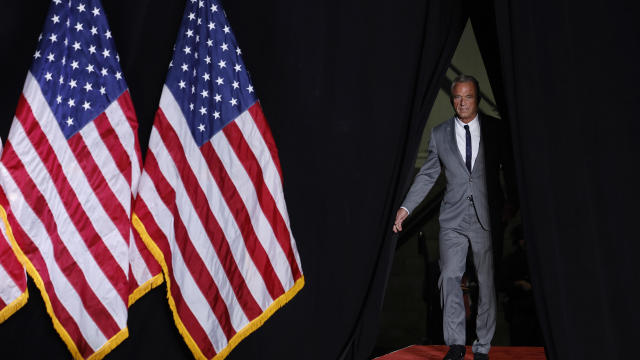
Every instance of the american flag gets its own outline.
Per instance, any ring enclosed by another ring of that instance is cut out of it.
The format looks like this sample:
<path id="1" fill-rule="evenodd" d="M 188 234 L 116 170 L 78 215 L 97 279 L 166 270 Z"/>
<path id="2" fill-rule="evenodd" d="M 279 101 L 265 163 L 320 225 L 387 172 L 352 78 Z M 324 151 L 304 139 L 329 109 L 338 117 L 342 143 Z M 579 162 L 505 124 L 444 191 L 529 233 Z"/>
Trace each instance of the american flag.
<path id="1" fill-rule="evenodd" d="M 4 322 L 5 320 L 18 310 L 26 303 L 28 296 L 25 270 L 13 252 L 8 238 L 4 226 L 0 225 L 0 323 Z"/>
<path id="2" fill-rule="evenodd" d="M 0 188 L 0 288 L 0 323 L 4 322 L 5 320 L 23 306 L 26 302 L 28 297 L 26 275 L 24 268 L 16 257 L 9 240 L 4 222 L 7 218 L 6 211 L 8 207 L 7 200 L 4 192 Z M 0 153 L 2 147 L 0 143 Z"/>
<path id="3" fill-rule="evenodd" d="M 299 256 L 291 231 L 282 188 L 282 180 L 276 148 L 242 59 L 240 50 L 221 7 L 217 1 L 190 0 L 187 4 L 154 123 L 135 205 L 134 223 L 163 268 L 167 282 L 169 301 L 177 327 L 196 358 L 223 358 L 244 338 L 256 329 L 276 310 L 283 305 L 301 289 L 304 283 Z"/>
<path id="4" fill-rule="evenodd" d="M 0 179 L 9 203 L 8 222 L 16 243 L 18 256 L 40 290 L 55 328 L 75 359 L 101 358 L 128 336 L 127 317 L 129 304 L 152 286 L 160 282 L 159 268 L 144 245 L 134 240 L 130 219 L 132 204 L 141 169 L 141 158 L 137 134 L 137 121 L 104 12 L 99 0 L 53 0 L 29 70 L 0 163 Z"/>

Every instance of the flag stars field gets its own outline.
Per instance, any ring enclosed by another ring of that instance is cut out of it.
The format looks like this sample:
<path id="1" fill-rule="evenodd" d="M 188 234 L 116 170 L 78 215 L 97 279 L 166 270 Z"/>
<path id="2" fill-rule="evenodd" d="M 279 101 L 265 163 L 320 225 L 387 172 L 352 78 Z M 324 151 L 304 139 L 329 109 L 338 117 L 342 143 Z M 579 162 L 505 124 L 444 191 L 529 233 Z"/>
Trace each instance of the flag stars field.
<path id="1" fill-rule="evenodd" d="M 33 68 L 35 73 L 42 71 L 43 76 L 38 79 L 47 99 L 51 99 L 52 110 L 61 123 L 71 117 L 75 119 L 73 127 L 65 126 L 68 131 L 67 136 L 71 135 L 98 114 L 100 108 L 108 103 L 108 99 L 116 98 L 126 88 L 123 82 L 122 74 L 119 70 L 118 59 L 114 54 L 111 32 L 106 25 L 102 11 L 96 6 L 88 6 L 89 2 L 71 1 L 71 5 L 67 3 L 54 7 L 54 13 L 49 16 L 42 34 L 49 34 L 39 40 L 40 44 L 33 57 L 34 61 Z M 82 86 L 78 84 L 76 76 L 80 70 L 84 71 Z M 89 108 L 82 108 L 70 104 L 82 104 L 86 101 L 93 105 Z M 73 78 L 65 79 L 71 73 L 75 74 Z M 58 83 L 53 82 L 53 78 L 59 78 Z M 46 37 L 46 43 L 41 41 Z M 47 54 L 43 59 L 42 53 Z M 60 96 L 63 101 L 58 101 Z M 69 102 L 73 98 L 75 102 Z"/>
<path id="2" fill-rule="evenodd" d="M 192 133 L 203 139 L 208 138 L 223 125 L 226 111 L 231 116 L 238 113 L 256 100 L 252 91 L 248 90 L 251 86 L 248 75 L 244 69 L 240 56 L 241 52 L 237 46 L 228 26 L 224 15 L 216 4 L 200 7 L 198 2 L 192 2 L 193 7 L 185 14 L 183 29 L 179 33 L 174 49 L 181 49 L 175 52 L 171 61 L 181 65 L 177 70 L 170 68 L 167 84 L 171 90 L 183 92 L 200 95 L 192 101 L 184 101 L 182 105 L 186 113 L 197 113 L 198 118 L 204 116 L 197 110 L 202 108 L 211 109 L 206 115 L 210 124 L 206 128 L 206 135 L 197 128 L 201 122 L 194 120 Z M 190 72 L 191 77 L 180 75 Z M 193 109 L 189 103 L 195 103 Z"/>

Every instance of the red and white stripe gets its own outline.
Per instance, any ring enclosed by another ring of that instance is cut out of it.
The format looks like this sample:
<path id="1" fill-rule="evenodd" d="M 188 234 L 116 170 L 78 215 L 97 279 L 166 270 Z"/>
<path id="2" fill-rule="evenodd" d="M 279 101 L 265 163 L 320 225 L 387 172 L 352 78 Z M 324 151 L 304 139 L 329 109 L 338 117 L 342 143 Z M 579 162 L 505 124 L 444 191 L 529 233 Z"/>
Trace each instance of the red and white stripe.
<path id="1" fill-rule="evenodd" d="M 169 89 L 165 85 L 153 128 L 134 210 L 149 236 L 162 254 L 161 261 L 166 268 L 172 306 L 178 317 L 177 326 L 189 334 L 184 337 L 196 357 L 212 358 L 219 354 L 228 352 L 231 340 L 240 333 L 245 336 L 247 326 L 271 307 L 274 301 L 292 289 L 297 281 L 302 281 L 301 265 L 290 227 L 282 189 L 282 180 L 275 146 L 259 105 L 255 104 L 200 147 L 196 144 L 178 104 Z"/>
<path id="2" fill-rule="evenodd" d="M 2 233 L 0 237 L 0 323 L 4 322 L 12 314 L 23 305 L 26 300 L 26 275 L 24 269 L 14 254 L 5 232 L 4 226 L 0 226 Z"/>
<path id="3" fill-rule="evenodd" d="M 140 155 L 137 137 L 137 123 L 127 90 L 101 114 L 68 140 L 64 136 L 34 77 L 29 72 L 1 160 L 0 177 L 11 208 L 9 222 L 18 245 L 28 260 L 27 267 L 42 291 L 57 329 L 75 358 L 86 358 L 96 353 L 102 354 L 125 338 L 129 295 L 133 291 L 130 274 L 136 275 L 134 284 L 142 285 L 154 275 L 151 270 L 140 270 L 141 253 L 134 250 L 130 220 L 133 191 L 139 179 Z"/>
<path id="4" fill-rule="evenodd" d="M 16 311 L 26 302 L 27 292 L 27 286 L 25 269 L 18 260 L 12 249 L 3 219 L 0 218 L 0 323 L 3 322 Z M 0 188 L 0 206 L 6 211 L 8 210 L 7 201 L 5 196 Z"/>

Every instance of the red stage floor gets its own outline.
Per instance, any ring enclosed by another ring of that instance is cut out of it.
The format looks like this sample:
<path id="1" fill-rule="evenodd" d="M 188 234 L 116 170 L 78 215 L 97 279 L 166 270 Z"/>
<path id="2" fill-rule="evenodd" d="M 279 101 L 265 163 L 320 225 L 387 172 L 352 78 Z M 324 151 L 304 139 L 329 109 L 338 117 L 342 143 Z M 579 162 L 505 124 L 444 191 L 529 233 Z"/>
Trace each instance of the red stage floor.
<path id="1" fill-rule="evenodd" d="M 378 360 L 441 360 L 448 350 L 448 346 L 436 345 L 426 346 L 415 345 L 402 349 L 398 350 L 389 354 L 376 358 Z M 491 360 L 511 360 L 515 359 L 522 360 L 545 360 L 544 348 L 540 347 L 514 347 L 496 346 L 491 348 L 489 355 Z M 465 360 L 472 360 L 473 356 L 470 345 L 467 349 Z"/>

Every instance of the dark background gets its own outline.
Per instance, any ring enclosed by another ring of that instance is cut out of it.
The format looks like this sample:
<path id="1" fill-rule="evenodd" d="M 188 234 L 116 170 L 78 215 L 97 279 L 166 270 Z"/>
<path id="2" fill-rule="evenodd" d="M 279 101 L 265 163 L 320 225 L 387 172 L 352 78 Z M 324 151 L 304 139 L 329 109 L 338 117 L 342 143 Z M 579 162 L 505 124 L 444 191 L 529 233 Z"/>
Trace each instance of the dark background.
<path id="1" fill-rule="evenodd" d="M 550 359 L 632 358 L 640 316 L 635 295 L 640 272 L 636 261 L 639 247 L 638 225 L 638 107 L 640 103 L 640 46 L 637 5 L 622 1 L 480 1 L 438 0 L 358 1 L 229 0 L 223 2 L 279 149 L 292 228 L 298 244 L 307 285 L 291 302 L 231 352 L 230 359 L 368 359 L 377 335 L 378 319 L 395 242 L 390 232 L 393 214 L 407 190 L 424 122 L 468 16 L 473 23 L 501 113 L 511 123 L 525 234 L 527 238 L 538 311 Z M 182 0 L 103 0 L 140 124 L 140 141 L 145 148 L 184 6 Z M 47 9 L 48 0 L 1 3 L 0 10 L 2 55 L 0 59 L 0 131 L 5 140 Z M 172 322 L 163 285 L 139 300 L 130 310 L 129 337 L 107 357 L 111 359 L 150 358 L 192 358 Z M 30 283 L 28 304 L 0 326 L 1 352 L 9 358 L 69 358 L 68 351 L 55 332 L 36 288 Z"/>

